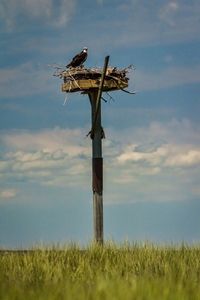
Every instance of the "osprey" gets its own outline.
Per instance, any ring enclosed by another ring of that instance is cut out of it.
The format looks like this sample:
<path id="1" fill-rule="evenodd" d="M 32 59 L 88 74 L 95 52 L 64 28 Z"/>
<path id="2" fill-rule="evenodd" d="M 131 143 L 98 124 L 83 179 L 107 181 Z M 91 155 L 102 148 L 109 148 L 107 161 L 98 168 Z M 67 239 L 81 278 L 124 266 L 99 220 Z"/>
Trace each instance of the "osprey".
<path id="1" fill-rule="evenodd" d="M 80 66 L 84 63 L 87 58 L 87 49 L 89 48 L 85 47 L 84 47 L 82 51 L 80 53 L 73 57 L 72 61 L 66 66 L 67 68 L 72 67 L 74 68 Z"/>

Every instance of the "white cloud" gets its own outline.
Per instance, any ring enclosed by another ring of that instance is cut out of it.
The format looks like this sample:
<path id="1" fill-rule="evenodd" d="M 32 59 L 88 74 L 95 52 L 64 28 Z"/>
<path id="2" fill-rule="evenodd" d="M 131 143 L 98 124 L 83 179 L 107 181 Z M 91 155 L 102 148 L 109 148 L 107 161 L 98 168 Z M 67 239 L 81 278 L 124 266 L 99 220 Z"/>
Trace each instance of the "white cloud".
<path id="1" fill-rule="evenodd" d="M 0 81 L 1 97 L 4 98 L 15 97 L 28 96 L 36 94 L 41 94 L 46 92 L 50 92 L 55 88 L 57 88 L 55 80 L 52 76 L 52 72 L 44 66 L 41 66 L 30 63 L 26 63 L 21 65 L 9 68 L 0 68 Z M 52 85 L 53 78 L 56 85 Z"/>
<path id="2" fill-rule="evenodd" d="M 175 22 L 176 20 L 177 14 L 180 8 L 178 3 L 175 1 L 171 1 L 167 3 L 162 7 L 161 7 L 159 15 L 160 19 L 162 20 L 171 26 L 175 26 Z"/>
<path id="3" fill-rule="evenodd" d="M 164 147 L 160 147 L 156 149 L 152 152 L 152 151 L 148 153 L 149 152 L 142 152 L 135 150 L 136 146 L 132 145 L 126 148 L 123 153 L 118 156 L 117 159 L 119 163 L 125 163 L 130 161 L 135 162 L 145 161 L 151 164 L 152 165 L 159 165 L 161 162 L 162 157 L 166 156 L 168 151 L 166 146 Z"/>
<path id="4" fill-rule="evenodd" d="M 73 185 L 79 177 L 83 187 L 85 180 L 85 176 L 89 171 L 88 165 L 85 157 L 90 157 L 90 141 L 83 139 L 84 133 L 79 129 L 72 130 L 66 129 L 55 128 L 51 130 L 50 129 L 34 132 L 20 131 L 2 135 L 1 140 L 2 144 L 9 149 L 4 155 L 3 159 L 0 162 L 0 168 L 1 176 L 6 180 L 13 179 L 26 180 L 32 182 L 36 182 L 43 185 L 58 185 L 60 186 Z"/>
<path id="5" fill-rule="evenodd" d="M 183 145 L 179 146 L 171 144 L 167 144 L 160 147 L 149 153 L 145 152 L 139 152 L 133 147 L 129 146 L 124 149 L 123 153 L 118 156 L 117 159 L 120 164 L 124 164 L 132 162 L 136 163 L 147 162 L 150 166 L 167 167 L 177 167 L 175 166 L 184 167 L 195 166 L 200 163 L 200 147 L 192 145 L 188 146 L 189 145 Z"/>
<path id="6" fill-rule="evenodd" d="M 131 79 L 133 80 L 135 89 L 140 91 L 157 90 L 164 88 L 179 86 L 183 85 L 196 83 L 200 83 L 200 65 L 196 65 L 195 67 L 177 67 L 173 66 L 165 68 L 158 72 L 150 72 L 142 70 L 137 70 L 133 75 L 135 76 Z"/>
<path id="7" fill-rule="evenodd" d="M 62 129 L 58 127 L 53 128 L 55 129 L 44 129 L 40 131 L 31 132 L 29 131 L 16 131 L 12 132 L 8 135 L 3 135 L 2 140 L 5 145 L 14 149 L 20 149 L 37 151 L 33 154 L 29 154 L 28 160 L 36 158 L 46 155 L 47 158 L 52 156 L 55 160 L 67 155 L 71 157 L 81 155 L 88 155 L 88 146 L 86 142 L 83 138 L 85 134 L 82 129 Z M 21 154 L 20 152 L 14 153 L 21 159 L 26 159 L 26 156 L 20 158 Z M 43 151 L 39 153 L 38 151 Z"/>
<path id="8" fill-rule="evenodd" d="M 198 181 L 200 178 L 197 167 L 200 163 L 200 129 L 186 120 L 179 121 L 173 120 L 168 123 L 152 123 L 147 127 L 141 128 L 129 128 L 121 132 L 112 130 L 110 134 L 114 140 L 106 140 L 103 142 L 104 148 L 104 178 L 105 193 L 111 194 L 111 190 L 117 191 L 120 195 L 126 192 L 126 197 L 121 197 L 122 201 L 136 201 L 140 200 L 149 201 L 186 200 L 197 195 L 198 185 Z M 19 180 L 44 186 L 58 187 L 71 187 L 76 188 L 78 181 L 80 190 L 90 187 L 91 181 L 91 140 L 83 138 L 85 132 L 80 129 L 71 130 L 67 129 L 55 128 L 32 132 L 30 131 L 17 131 L 2 133 L 1 143 L 8 150 L 2 156 L 0 163 L 0 172 L 1 180 L 7 184 Z"/>
<path id="9" fill-rule="evenodd" d="M 167 0 L 161 1 L 153 1 L 143 0 L 139 1 L 131 0 L 123 4 L 120 3 L 117 7 L 113 6 L 112 10 L 116 9 L 116 17 L 106 21 L 108 30 L 106 36 L 102 37 L 101 41 L 97 41 L 99 48 L 102 45 L 109 47 L 119 47 L 117 46 L 125 47 L 147 45 L 153 45 L 183 42 L 197 40 L 199 39 L 200 22 L 199 24 L 200 3 L 198 0 L 186 1 L 171 1 Z M 123 20 L 118 27 L 119 19 Z M 118 29 L 115 31 L 113 30 L 113 26 Z"/>
<path id="10" fill-rule="evenodd" d="M 112 131 L 112 135 L 117 141 L 121 140 L 120 148 L 118 145 L 118 152 L 107 170 L 107 174 L 112 178 L 113 184 L 108 186 L 106 191 L 111 194 L 113 190 L 120 195 L 117 201 L 179 201 L 188 200 L 196 197 L 200 178 L 199 166 L 200 162 L 200 128 L 192 124 L 187 120 L 178 121 L 173 119 L 170 123 L 161 123 L 155 122 L 150 124 L 150 126 L 142 128 L 129 128 L 120 133 Z"/>
<path id="11" fill-rule="evenodd" d="M 17 190 L 15 189 L 0 189 L 0 200 L 5 200 L 14 198 L 17 194 Z"/>
<path id="12" fill-rule="evenodd" d="M 76 0 L 63 0 L 55 2 L 52 0 L 17 0 L 19 1 L 11 0 L 2 0 L 0 6 L 0 14 L 1 18 L 5 23 L 8 29 L 12 30 L 17 25 L 21 24 L 23 27 L 25 22 L 27 26 L 27 24 L 32 22 L 32 21 L 36 22 L 40 22 L 41 24 L 45 24 L 49 26 L 54 26 L 58 27 L 63 26 L 69 21 L 74 12 L 76 4 Z"/>
<path id="13" fill-rule="evenodd" d="M 132 131 L 132 137 L 131 139 L 129 133 L 129 140 L 126 140 L 126 143 L 116 158 L 119 165 L 123 165 L 127 166 L 131 163 L 138 165 L 144 165 L 148 168 L 158 168 L 159 171 L 166 167 L 171 168 L 176 167 L 180 167 L 182 168 L 194 166 L 194 167 L 200 163 L 200 141 L 199 128 L 194 126 L 187 120 L 178 121 L 173 119 L 171 122 L 163 124 L 158 122 L 152 122 L 148 128 L 142 128 L 142 127 Z M 135 143 L 130 143 L 132 138 Z M 122 134 L 127 136 L 128 132 L 127 132 Z"/>
<path id="14" fill-rule="evenodd" d="M 162 44 L 196 40 L 199 39 L 199 34 L 200 26 L 199 22 L 200 4 L 198 0 L 186 1 L 170 1 L 166 0 L 158 2 L 145 0 L 140 1 L 130 0 L 122 4 L 117 2 L 112 5 L 103 1 L 97 1 L 96 7 L 93 5 L 87 9 L 88 13 L 88 17 L 95 15 L 96 19 L 92 27 L 83 14 L 79 16 L 79 22 L 75 24 L 71 34 L 76 35 L 76 39 L 70 39 L 70 43 L 61 36 L 53 36 L 53 40 L 45 35 L 39 44 L 36 36 L 36 42 L 32 44 L 33 49 L 37 48 L 43 48 L 44 53 L 66 53 L 66 48 L 70 46 L 70 50 L 80 47 L 80 43 L 86 42 L 90 49 L 94 49 L 94 52 L 110 51 L 115 47 L 128 47 L 133 46 Z M 53 0 L 20 0 L 16 2 L 15 0 L 3 0 L 0 4 L 0 15 L 2 20 L 8 24 L 6 25 L 14 30 L 18 29 L 19 24 L 21 19 L 23 29 L 25 22 L 27 28 L 33 21 L 35 25 L 39 22 L 51 26 L 61 26 L 66 25 L 75 12 L 77 1 L 80 9 L 86 4 L 82 1 L 62 0 L 55 3 Z M 48 48 L 48 39 L 51 39 L 51 44 Z M 102 16 L 103 8 L 107 13 Z M 102 9 L 98 10 L 100 2 Z M 101 34 L 96 35 L 96 31 Z"/>
<path id="15" fill-rule="evenodd" d="M 173 154 L 173 155 L 168 157 L 165 163 L 167 167 L 168 166 L 178 166 L 182 167 L 187 166 L 195 166 L 199 164 L 200 164 L 200 149 L 193 149 L 185 152 L 181 151 L 183 149 L 179 149 L 178 153 Z"/>

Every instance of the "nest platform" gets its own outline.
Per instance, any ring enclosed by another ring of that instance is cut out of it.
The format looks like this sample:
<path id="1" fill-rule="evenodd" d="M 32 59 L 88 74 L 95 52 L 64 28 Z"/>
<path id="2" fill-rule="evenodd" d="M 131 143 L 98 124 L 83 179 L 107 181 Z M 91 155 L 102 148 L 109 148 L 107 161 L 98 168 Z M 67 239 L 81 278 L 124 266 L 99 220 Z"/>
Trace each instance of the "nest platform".
<path id="1" fill-rule="evenodd" d="M 62 71 L 55 75 L 63 79 L 63 83 L 61 87 L 62 92 L 71 93 L 79 91 L 83 93 L 89 93 L 99 88 L 101 77 L 103 70 L 102 68 L 91 68 L 93 69 L 82 68 L 73 68 Z M 128 68 L 124 69 L 118 69 L 115 67 L 108 67 L 105 78 L 103 87 L 103 91 L 111 91 L 123 89 L 128 87 L 128 82 L 129 78 L 127 76 Z"/>

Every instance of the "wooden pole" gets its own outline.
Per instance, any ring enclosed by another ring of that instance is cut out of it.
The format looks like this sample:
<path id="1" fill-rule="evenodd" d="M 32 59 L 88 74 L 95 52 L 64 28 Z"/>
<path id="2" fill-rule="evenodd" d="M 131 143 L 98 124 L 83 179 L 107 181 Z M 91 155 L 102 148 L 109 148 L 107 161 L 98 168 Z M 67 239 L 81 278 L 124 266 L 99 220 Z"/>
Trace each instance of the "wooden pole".
<path id="1" fill-rule="evenodd" d="M 98 110 L 100 110 L 101 97 L 102 95 L 104 82 L 107 70 L 109 60 L 109 56 L 106 56 L 105 58 L 104 65 L 101 77 L 100 84 L 98 90 L 98 92 L 96 98 L 96 111 L 93 122 L 92 121 L 91 137 L 93 137 L 94 132 L 97 120 L 98 114 Z"/>
<path id="2" fill-rule="evenodd" d="M 102 137 L 101 114 L 101 102 L 99 105 L 99 109 L 96 115 L 97 96 L 97 92 L 91 92 L 89 95 L 91 104 L 92 118 L 92 125 L 97 114 L 96 120 L 96 124 L 95 129 L 92 140 L 92 179 L 93 201 L 93 214 L 94 234 L 94 238 L 97 243 L 103 244 L 103 169 L 102 146 Z"/>
<path id="3" fill-rule="evenodd" d="M 105 59 L 104 66 L 99 87 L 99 90 L 93 90 L 89 95 L 91 105 L 92 119 L 92 127 L 91 131 L 90 136 L 92 140 L 92 178 L 93 200 L 93 211 L 94 233 L 94 237 L 96 242 L 103 245 L 103 169 L 102 146 L 102 139 L 104 136 L 104 134 L 101 123 L 101 97 L 103 89 L 103 86 L 109 59 L 108 55 Z"/>

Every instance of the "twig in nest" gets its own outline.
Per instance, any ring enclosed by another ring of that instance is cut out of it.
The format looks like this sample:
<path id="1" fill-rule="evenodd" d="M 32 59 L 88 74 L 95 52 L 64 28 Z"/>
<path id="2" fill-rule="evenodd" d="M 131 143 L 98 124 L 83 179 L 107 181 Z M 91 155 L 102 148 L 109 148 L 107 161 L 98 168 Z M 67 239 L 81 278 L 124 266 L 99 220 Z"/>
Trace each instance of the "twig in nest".
<path id="1" fill-rule="evenodd" d="M 102 100 L 107 103 L 108 101 L 103 97 L 101 97 Z"/>
<path id="2" fill-rule="evenodd" d="M 63 106 L 65 106 L 67 99 L 68 98 L 66 94 L 65 100 L 64 98 Z"/>
<path id="3" fill-rule="evenodd" d="M 108 98 L 114 102 L 115 102 L 115 100 L 107 91 L 106 94 L 110 97 Z"/>
<path id="4" fill-rule="evenodd" d="M 119 81 L 117 77 L 109 75 L 108 77 L 112 78 L 116 83 L 119 89 L 123 91 L 124 92 L 128 93 L 129 94 L 134 94 L 137 92 L 131 92 L 127 90 L 126 90 L 119 85 L 118 81 Z"/>

